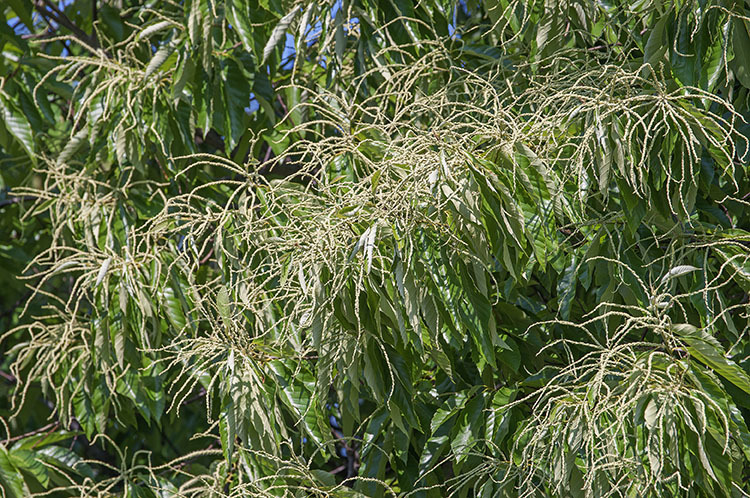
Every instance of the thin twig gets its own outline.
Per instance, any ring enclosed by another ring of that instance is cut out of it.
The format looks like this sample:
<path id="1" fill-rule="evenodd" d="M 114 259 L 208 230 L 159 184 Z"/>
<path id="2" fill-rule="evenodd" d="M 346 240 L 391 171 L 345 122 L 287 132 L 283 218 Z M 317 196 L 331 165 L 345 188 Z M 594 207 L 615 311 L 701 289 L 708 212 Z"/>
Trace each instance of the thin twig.
<path id="1" fill-rule="evenodd" d="M 25 438 L 53 429 L 59 426 L 59 422 L 55 421 L 40 428 L 15 437 L 9 438 L 5 440 L 6 445 Z"/>

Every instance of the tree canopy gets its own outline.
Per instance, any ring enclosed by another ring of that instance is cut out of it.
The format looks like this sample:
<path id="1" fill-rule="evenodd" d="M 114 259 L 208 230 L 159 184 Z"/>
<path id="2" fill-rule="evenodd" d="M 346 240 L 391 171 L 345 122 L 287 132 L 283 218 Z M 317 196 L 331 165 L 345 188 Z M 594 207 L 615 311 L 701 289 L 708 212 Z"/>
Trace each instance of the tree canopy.
<path id="1" fill-rule="evenodd" d="M 739 0 L 423 0 L 164 0 L 6 0 L 0 7 L 0 305 L 0 496 L 196 497 L 201 496 L 587 496 L 747 496 L 750 491 L 750 183 L 748 159 L 750 132 L 750 3 Z"/>

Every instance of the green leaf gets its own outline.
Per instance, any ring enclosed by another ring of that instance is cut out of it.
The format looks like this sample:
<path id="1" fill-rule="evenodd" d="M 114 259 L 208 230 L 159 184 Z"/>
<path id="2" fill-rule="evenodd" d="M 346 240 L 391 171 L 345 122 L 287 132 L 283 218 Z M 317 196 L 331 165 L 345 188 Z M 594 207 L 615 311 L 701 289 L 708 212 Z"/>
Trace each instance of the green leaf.
<path id="1" fill-rule="evenodd" d="M 0 446 L 0 482 L 3 490 L 7 493 L 6 498 L 23 498 L 29 495 L 28 490 L 22 476 L 18 470 L 13 464 L 10 456 L 7 450 L 2 446 Z"/>
<path id="2" fill-rule="evenodd" d="M 30 31 L 33 27 L 32 11 L 33 11 L 32 3 L 27 0 L 7 0 L 7 4 L 11 9 L 26 26 Z"/>
<path id="3" fill-rule="evenodd" d="M 165 21 L 160 21 L 150 25 L 141 30 L 136 37 L 137 40 L 146 40 L 154 34 L 166 29 L 174 26 L 173 22 L 164 20 Z"/>
<path id="4" fill-rule="evenodd" d="M 0 95 L 0 117 L 8 130 L 22 146 L 31 159 L 35 158 L 33 136 L 31 127 L 27 119 L 15 106 L 12 102 L 7 100 L 3 95 Z"/>
<path id="5" fill-rule="evenodd" d="M 726 357 L 723 349 L 718 341 L 705 330 L 694 330 L 689 327 L 679 326 L 672 328 L 687 345 L 688 352 L 693 356 L 730 382 L 750 395 L 750 376 L 738 365 L 733 361 Z"/>
<path id="6" fill-rule="evenodd" d="M 343 9 L 339 9 L 336 16 L 335 22 L 334 47 L 337 61 L 342 65 L 347 42 L 347 37 L 343 25 L 344 21 L 343 14 Z"/>
<path id="7" fill-rule="evenodd" d="M 174 290 L 171 287 L 167 286 L 162 290 L 162 299 L 167 317 L 174 328 L 179 331 L 184 329 L 186 325 L 186 318 L 179 298 L 175 294 Z"/>
<path id="8" fill-rule="evenodd" d="M 83 477 L 94 478 L 95 474 L 92 468 L 78 455 L 70 449 L 58 446 L 48 446 L 35 451 L 39 458 L 59 469 L 65 472 L 71 471 Z"/>
<path id="9" fill-rule="evenodd" d="M 568 320 L 570 316 L 570 312 L 573 300 L 576 294 L 576 289 L 577 277 L 579 269 L 576 259 L 574 257 L 569 266 L 566 268 L 557 285 L 557 292 L 558 292 L 560 304 L 559 305 L 560 315 L 564 320 Z"/>
<path id="10" fill-rule="evenodd" d="M 456 427 L 451 442 L 451 447 L 458 463 L 463 462 L 468 456 L 469 452 L 477 442 L 483 420 L 485 415 L 484 410 L 484 397 L 481 393 L 477 393 L 466 405 L 462 411 L 456 422 Z"/>
<path id="11" fill-rule="evenodd" d="M 745 249 L 737 245 L 722 245 L 714 248 L 714 250 L 721 260 L 725 262 L 729 268 L 729 274 L 746 290 L 750 290 L 750 253 Z"/>
<path id="12" fill-rule="evenodd" d="M 84 126 L 69 139 L 57 158 L 57 161 L 62 164 L 66 163 L 73 158 L 80 148 L 85 145 L 89 134 L 89 128 Z"/>
<path id="13" fill-rule="evenodd" d="M 492 398 L 490 405 L 487 409 L 485 423 L 485 440 L 493 443 L 493 448 L 498 447 L 509 433 L 511 414 L 508 406 L 515 398 L 517 391 L 507 387 L 498 390 Z"/>
<path id="14" fill-rule="evenodd" d="M 106 4 L 99 6 L 98 13 L 101 19 L 108 29 L 107 31 L 115 41 L 119 42 L 123 40 L 125 33 L 125 26 L 122 19 L 122 14 L 121 10 Z"/>
<path id="15" fill-rule="evenodd" d="M 313 394 L 314 378 L 307 372 L 298 372 L 293 377 L 290 369 L 281 361 L 275 360 L 268 363 L 275 376 L 279 395 L 283 403 L 290 409 L 298 421 L 302 423 L 306 433 L 318 447 L 322 447 L 326 439 L 319 429 L 318 418 L 318 411 Z"/>
<path id="16" fill-rule="evenodd" d="M 647 42 L 643 50 L 644 55 L 643 60 L 644 64 L 648 64 L 658 71 L 658 63 L 666 53 L 668 46 L 666 38 L 666 26 L 668 22 L 672 23 L 671 15 L 660 15 L 659 19 L 650 32 Z"/>
<path id="17" fill-rule="evenodd" d="M 733 35 L 733 46 L 735 57 L 733 63 L 736 75 L 742 85 L 750 89 L 750 36 L 747 29 L 745 21 L 741 18 L 733 17 L 732 31 Z"/>
<path id="18" fill-rule="evenodd" d="M 16 468 L 25 472 L 32 476 L 41 484 L 46 487 L 49 482 L 49 471 L 39 460 L 34 451 L 19 449 L 18 450 L 14 450 L 9 453 L 9 458 Z"/>
<path id="19" fill-rule="evenodd" d="M 700 73 L 701 62 L 698 51 L 701 47 L 700 38 L 692 39 L 691 27 L 688 22 L 688 15 L 689 9 L 682 9 L 678 18 L 676 38 L 670 57 L 673 72 L 677 78 L 683 85 L 692 86 L 696 86 L 696 73 Z"/>
<path id="20" fill-rule="evenodd" d="M 231 322 L 231 309 L 229 293 L 227 288 L 225 285 L 221 285 L 218 292 L 216 301 L 217 307 L 219 314 L 223 321 L 226 326 Z"/>
<path id="21" fill-rule="evenodd" d="M 32 436 L 26 437 L 14 443 L 11 449 L 12 451 L 19 450 L 27 450 L 40 449 L 48 445 L 54 444 L 58 442 L 67 440 L 81 433 L 77 432 L 63 430 L 59 430 L 53 432 L 37 434 Z"/>
<path id="22" fill-rule="evenodd" d="M 706 49 L 706 53 L 702 69 L 701 79 L 702 85 L 707 91 L 712 92 L 715 87 L 724 68 L 725 59 L 724 54 L 725 47 L 723 42 L 724 36 L 716 36 Z M 729 30 L 730 23 L 726 22 L 724 30 Z M 709 35 L 706 35 L 707 42 L 709 42 Z"/>
<path id="23" fill-rule="evenodd" d="M 300 12 L 299 8 L 295 7 L 283 17 L 279 21 L 274 28 L 263 50 L 263 55 L 261 63 L 265 63 L 279 42 L 285 39 L 286 31 Z"/>
<path id="24" fill-rule="evenodd" d="M 163 65 L 176 49 L 176 45 L 170 42 L 161 46 L 156 52 L 151 59 L 145 70 L 143 80 L 146 81 Z"/>
<path id="25" fill-rule="evenodd" d="M 538 25 L 536 35 L 536 50 L 539 55 L 551 52 L 545 49 L 550 41 L 556 41 L 560 34 L 560 29 L 561 25 L 560 18 L 560 14 L 556 8 L 557 1 L 553 0 L 546 0 L 544 13 Z"/>
<path id="26" fill-rule="evenodd" d="M 228 133 L 226 144 L 226 148 L 228 155 L 233 150 L 244 133 L 246 129 L 246 114 L 245 109 L 249 104 L 249 98 L 253 81 L 248 81 L 245 77 L 243 72 L 236 61 L 231 59 L 226 61 L 224 68 L 224 84 L 227 114 L 227 118 L 226 129 Z"/>
<path id="27" fill-rule="evenodd" d="M 221 445 L 223 450 L 224 456 L 227 461 L 232 461 L 234 450 L 235 441 L 237 434 L 235 412 L 231 401 L 230 403 L 224 405 L 224 410 L 219 419 L 219 428 Z"/>
<path id="28" fill-rule="evenodd" d="M 700 270 L 700 268 L 690 265 L 679 265 L 671 269 L 662 277 L 661 282 L 663 284 L 669 280 L 675 278 Z"/>
<path id="29" fill-rule="evenodd" d="M 656 402 L 656 400 L 652 398 L 648 403 L 644 412 L 644 419 L 647 426 L 650 430 L 654 430 L 658 421 L 659 406 Z"/>
<path id="30" fill-rule="evenodd" d="M 254 52 L 254 45 L 252 35 L 252 26 L 246 11 L 246 4 L 238 0 L 231 0 L 230 5 L 229 12 L 232 25 L 235 29 L 246 51 L 252 53 Z"/>
<path id="31" fill-rule="evenodd" d="M 112 261 L 111 257 L 104 260 L 98 272 L 94 286 L 97 287 L 101 284 L 105 277 Z"/>
<path id="32" fill-rule="evenodd" d="M 111 343 L 113 344 L 115 354 L 118 364 L 121 369 L 125 369 L 126 356 L 125 352 L 127 339 L 126 334 L 126 323 L 124 317 L 111 327 L 111 332 L 113 335 Z"/>

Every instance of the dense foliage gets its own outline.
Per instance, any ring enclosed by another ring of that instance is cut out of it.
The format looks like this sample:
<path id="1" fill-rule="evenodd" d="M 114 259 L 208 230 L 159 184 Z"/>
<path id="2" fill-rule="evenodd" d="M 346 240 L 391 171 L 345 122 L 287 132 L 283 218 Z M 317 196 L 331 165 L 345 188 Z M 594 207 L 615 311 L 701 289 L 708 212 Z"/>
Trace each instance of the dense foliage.
<path id="1" fill-rule="evenodd" d="M 750 491 L 750 308 L 750 181 L 747 156 L 750 133 L 750 5 L 740 0 L 530 0 L 460 1 L 342 0 L 325 2 L 256 0 L 8 0 L 0 3 L 0 407 L 0 487 L 2 496 L 288 496 L 747 496 Z"/>

